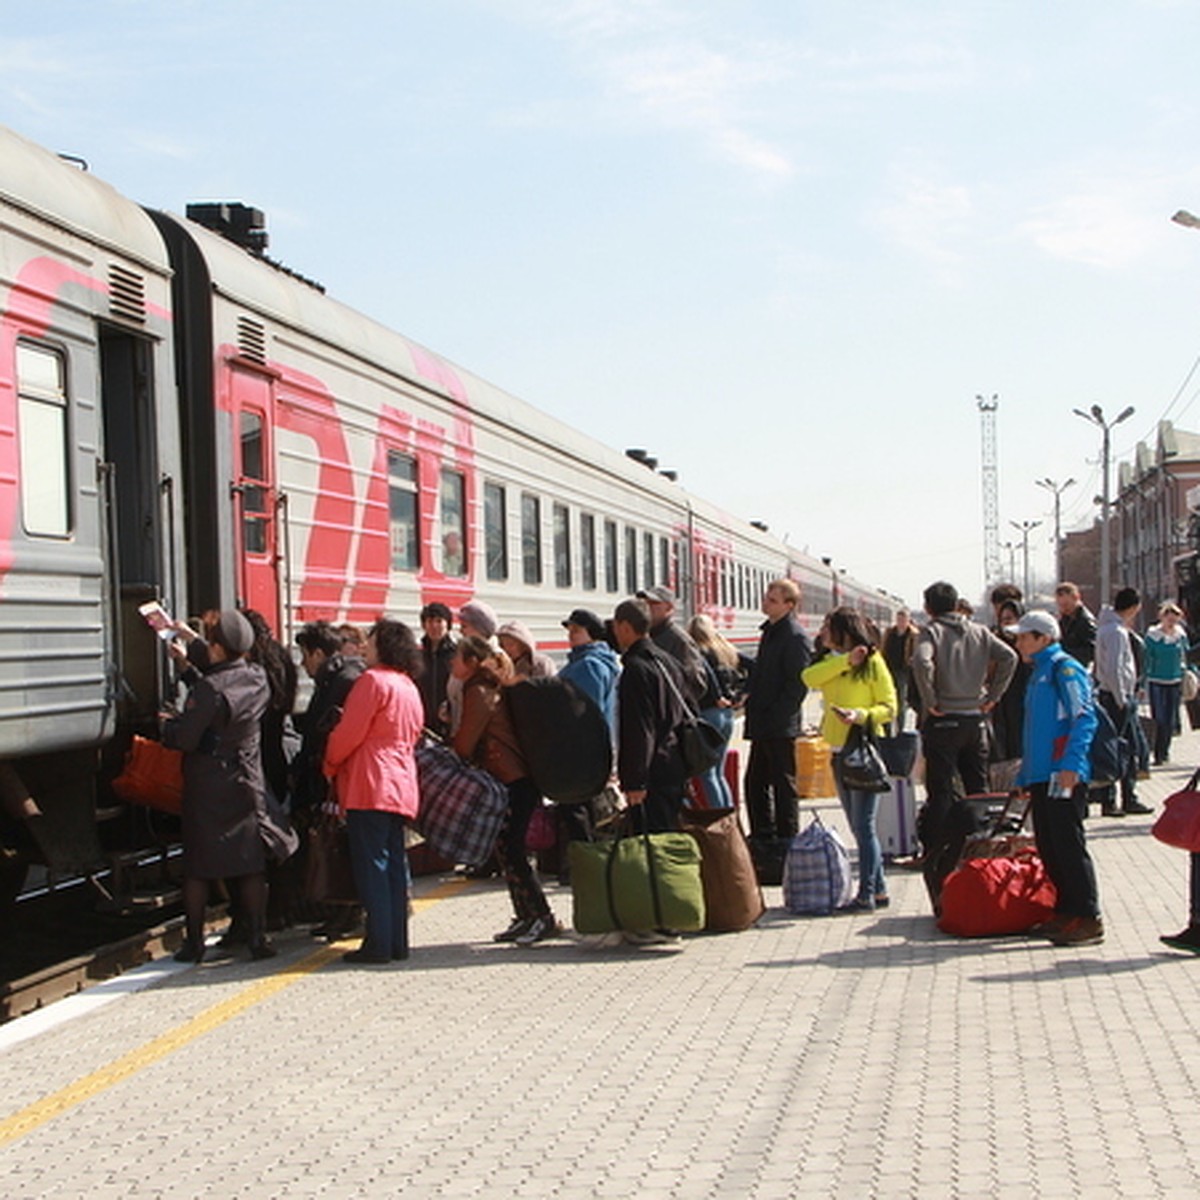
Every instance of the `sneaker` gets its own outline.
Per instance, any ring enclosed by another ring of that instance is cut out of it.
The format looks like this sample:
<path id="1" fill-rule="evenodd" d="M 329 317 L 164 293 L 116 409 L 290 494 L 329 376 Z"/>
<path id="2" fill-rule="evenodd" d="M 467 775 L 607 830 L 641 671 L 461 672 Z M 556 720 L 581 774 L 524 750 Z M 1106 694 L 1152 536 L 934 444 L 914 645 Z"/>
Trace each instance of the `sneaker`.
<path id="1" fill-rule="evenodd" d="M 1126 815 L 1144 815 L 1154 812 L 1153 807 L 1144 804 L 1137 800 L 1130 800 L 1124 804 L 1123 810 Z"/>
<path id="2" fill-rule="evenodd" d="M 524 934 L 533 923 L 531 919 L 517 917 L 513 919 L 509 926 L 504 930 L 493 935 L 493 941 L 498 943 L 515 942 L 520 935 Z"/>
<path id="3" fill-rule="evenodd" d="M 1114 805 L 1103 805 L 1101 809 L 1101 816 L 1115 818 L 1120 818 L 1126 816 L 1126 811 Z"/>
<path id="4" fill-rule="evenodd" d="M 682 941 L 681 936 L 677 931 L 653 929 L 652 930 L 630 931 L 622 931 L 622 935 L 626 943 L 636 946 L 648 946 L 676 944 Z"/>
<path id="5" fill-rule="evenodd" d="M 1054 945 L 1064 946 L 1099 944 L 1104 938 L 1102 919 L 1095 917 L 1068 917 L 1058 928 L 1047 935 Z"/>
<path id="6" fill-rule="evenodd" d="M 1159 940 L 1166 945 L 1172 948 L 1187 951 L 1194 954 L 1200 954 L 1200 925 L 1192 924 L 1176 935 L 1162 935 Z"/>
<path id="7" fill-rule="evenodd" d="M 552 915 L 544 915 L 534 919 L 523 932 L 518 933 L 512 940 L 518 945 L 527 946 L 558 936 L 562 933 L 562 928 Z"/>
<path id="8" fill-rule="evenodd" d="M 856 897 L 846 904 L 836 910 L 837 913 L 850 914 L 862 912 L 872 912 L 875 908 L 875 900 L 871 897 Z"/>
<path id="9" fill-rule="evenodd" d="M 890 898 L 888 894 L 884 893 L 879 893 L 874 896 L 874 904 L 877 909 L 886 908 L 890 906 Z"/>

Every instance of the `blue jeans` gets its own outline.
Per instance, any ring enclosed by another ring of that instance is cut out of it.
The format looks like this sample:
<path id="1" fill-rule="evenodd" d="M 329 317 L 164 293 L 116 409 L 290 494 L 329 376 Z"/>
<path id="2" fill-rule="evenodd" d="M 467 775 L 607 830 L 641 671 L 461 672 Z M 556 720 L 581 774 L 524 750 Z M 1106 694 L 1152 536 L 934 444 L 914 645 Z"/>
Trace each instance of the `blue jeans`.
<path id="1" fill-rule="evenodd" d="M 877 818 L 879 794 L 849 789 L 844 783 L 840 769 L 836 769 L 835 774 L 840 800 L 857 845 L 859 876 L 858 900 L 873 904 L 876 896 L 884 896 L 888 892 L 883 868 L 883 856 L 877 833 Z"/>
<path id="2" fill-rule="evenodd" d="M 1167 761 L 1172 739 L 1178 729 L 1181 685 L 1176 683 L 1161 683 L 1149 681 L 1148 688 L 1151 713 L 1155 724 L 1154 759 L 1156 764 Z"/>
<path id="3" fill-rule="evenodd" d="M 734 801 L 732 792 L 724 774 L 724 749 L 721 762 L 700 777 L 701 786 L 709 808 L 717 809 L 734 808 Z M 732 708 L 714 707 L 702 710 L 700 716 L 720 731 L 724 739 L 724 748 L 727 749 L 733 731 L 734 717 Z"/>
<path id="4" fill-rule="evenodd" d="M 353 871 L 360 898 L 365 908 L 367 927 L 362 949 L 366 954 L 383 958 L 405 957 L 408 953 L 408 909 L 410 882 L 409 866 L 405 843 L 405 818 L 398 813 L 375 810 L 347 810 L 346 825 Z"/>

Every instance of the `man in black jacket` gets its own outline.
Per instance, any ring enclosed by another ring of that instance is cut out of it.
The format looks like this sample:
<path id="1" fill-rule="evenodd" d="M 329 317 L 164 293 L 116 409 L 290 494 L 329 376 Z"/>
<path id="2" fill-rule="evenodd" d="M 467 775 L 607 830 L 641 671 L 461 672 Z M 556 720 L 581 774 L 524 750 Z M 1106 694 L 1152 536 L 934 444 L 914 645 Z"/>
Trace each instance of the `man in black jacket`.
<path id="1" fill-rule="evenodd" d="M 782 578 L 769 584 L 761 607 L 767 618 L 762 626 L 759 648 L 751 673 L 745 708 L 745 737 L 751 744 L 745 783 L 752 838 L 792 838 L 797 832 L 798 820 L 795 778 L 795 740 L 800 731 L 800 709 L 808 690 L 799 677 L 811 658 L 811 646 L 796 613 L 800 590 L 794 581 Z"/>
<path id="2" fill-rule="evenodd" d="M 1055 590 L 1055 599 L 1059 614 L 1060 639 L 1063 649 L 1085 667 L 1090 667 L 1094 661 L 1097 627 L 1095 618 L 1083 603 L 1078 586 L 1069 580 L 1058 584 Z"/>
<path id="3" fill-rule="evenodd" d="M 686 777 L 677 732 L 685 716 L 681 696 L 683 681 L 677 661 L 650 640 L 650 610 L 643 600 L 626 600 L 616 607 L 613 620 L 614 635 L 622 655 L 623 668 L 618 683 L 618 779 L 630 805 L 639 807 L 647 832 L 669 832 L 678 828 L 678 814 L 685 795 Z"/>
<path id="4" fill-rule="evenodd" d="M 450 634 L 453 614 L 445 604 L 434 602 L 423 606 L 420 616 L 423 633 L 421 648 L 424 666 L 417 683 L 423 700 L 425 726 L 443 737 L 449 733 L 447 701 L 447 683 L 450 677 L 450 667 L 457 647 Z"/>

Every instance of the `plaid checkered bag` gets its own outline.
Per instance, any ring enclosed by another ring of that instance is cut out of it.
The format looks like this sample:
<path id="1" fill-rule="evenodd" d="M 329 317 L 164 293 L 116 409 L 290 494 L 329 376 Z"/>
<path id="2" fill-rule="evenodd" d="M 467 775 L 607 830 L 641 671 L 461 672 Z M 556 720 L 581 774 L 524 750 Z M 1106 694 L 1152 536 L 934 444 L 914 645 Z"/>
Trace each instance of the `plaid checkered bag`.
<path id="1" fill-rule="evenodd" d="M 798 915 L 827 915 L 849 903 L 854 892 L 849 853 L 835 830 L 825 827 L 817 816 L 810 824 L 792 840 L 784 865 L 782 887 L 785 908 L 791 913 Z"/>
<path id="2" fill-rule="evenodd" d="M 437 853 L 457 863 L 479 865 L 490 857 L 500 834 L 508 809 L 508 793 L 504 785 L 489 773 L 466 763 L 448 747 L 440 744 L 425 744 L 417 747 L 415 754 L 419 779 L 420 807 L 416 823 L 418 830 Z"/>

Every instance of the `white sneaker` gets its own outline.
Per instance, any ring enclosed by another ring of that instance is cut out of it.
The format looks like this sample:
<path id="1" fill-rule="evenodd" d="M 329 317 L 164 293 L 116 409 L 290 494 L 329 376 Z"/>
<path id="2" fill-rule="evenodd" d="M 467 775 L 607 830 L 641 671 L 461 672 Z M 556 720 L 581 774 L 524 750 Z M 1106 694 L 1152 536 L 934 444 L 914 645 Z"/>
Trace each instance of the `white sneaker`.
<path id="1" fill-rule="evenodd" d="M 629 944 L 637 946 L 647 946 L 677 944 L 682 941 L 681 935 L 676 931 L 663 929 L 655 929 L 651 930 L 631 931 L 623 931 L 624 940 Z"/>

